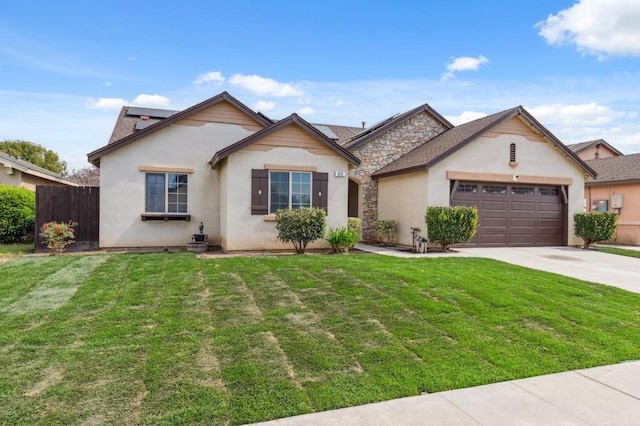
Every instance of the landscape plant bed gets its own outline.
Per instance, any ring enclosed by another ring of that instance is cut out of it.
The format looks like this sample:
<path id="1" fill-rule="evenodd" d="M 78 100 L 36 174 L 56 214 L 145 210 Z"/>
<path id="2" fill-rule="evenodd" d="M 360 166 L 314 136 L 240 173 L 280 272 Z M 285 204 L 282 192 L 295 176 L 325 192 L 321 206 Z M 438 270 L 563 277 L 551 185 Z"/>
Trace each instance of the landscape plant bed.
<path id="1" fill-rule="evenodd" d="M 328 256 L 272 256 L 199 259 L 192 253 L 155 253 L 151 254 L 105 254 L 89 256 L 23 257 L 0 266 L 0 424 L 241 424 L 445 390 L 640 359 L 640 295 L 613 288 L 479 258 L 426 258 L 404 259 L 372 255 Z"/>

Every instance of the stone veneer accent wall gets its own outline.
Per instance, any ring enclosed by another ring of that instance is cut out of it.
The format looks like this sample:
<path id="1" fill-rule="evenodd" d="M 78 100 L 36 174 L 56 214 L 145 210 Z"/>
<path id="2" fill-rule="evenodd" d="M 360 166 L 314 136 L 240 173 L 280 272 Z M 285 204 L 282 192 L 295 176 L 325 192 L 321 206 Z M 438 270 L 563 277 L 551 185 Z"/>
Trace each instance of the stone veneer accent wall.
<path id="1" fill-rule="evenodd" d="M 360 216 L 362 223 L 364 240 L 375 238 L 374 223 L 378 218 L 378 187 L 377 182 L 370 178 L 371 174 L 441 133 L 447 129 L 442 123 L 426 112 L 422 112 L 413 116 L 355 149 L 353 153 L 361 159 L 361 163 L 359 167 L 350 171 L 350 177 L 360 183 L 360 193 L 361 207 Z M 379 218 L 383 219 L 394 219 L 392 218 Z"/>

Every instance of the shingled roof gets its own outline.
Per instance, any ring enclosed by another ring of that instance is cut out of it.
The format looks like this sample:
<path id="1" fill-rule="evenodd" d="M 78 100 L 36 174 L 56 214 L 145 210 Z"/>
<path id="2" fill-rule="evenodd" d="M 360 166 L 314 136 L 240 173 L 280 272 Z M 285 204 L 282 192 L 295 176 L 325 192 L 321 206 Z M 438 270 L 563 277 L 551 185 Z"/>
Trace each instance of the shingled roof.
<path id="1" fill-rule="evenodd" d="M 640 153 L 592 160 L 585 162 L 598 173 L 596 181 L 585 182 L 585 186 L 593 186 L 608 183 L 633 183 L 640 182 Z"/>
<path id="2" fill-rule="evenodd" d="M 596 173 L 572 151 L 563 144 L 522 107 L 521 106 L 503 111 L 457 126 L 448 130 L 423 144 L 379 170 L 372 174 L 373 179 L 427 169 L 460 149 L 481 135 L 500 123 L 518 115 L 522 116 L 542 135 L 558 148 L 588 174 L 595 178 Z"/>
<path id="3" fill-rule="evenodd" d="M 598 139 L 596 140 L 588 141 L 567 145 L 573 152 L 578 153 L 595 145 L 601 144 L 605 146 L 613 152 L 620 156 L 624 154 L 618 150 L 603 139 Z"/>
<path id="4" fill-rule="evenodd" d="M 362 130 L 344 143 L 344 147 L 350 150 L 354 150 L 355 149 L 381 134 L 414 116 L 420 113 L 425 112 L 431 115 L 443 124 L 446 128 L 450 129 L 454 126 L 441 115 L 427 104 L 423 104 L 423 105 L 401 114 L 397 114 L 375 124 L 369 128 Z"/>
<path id="5" fill-rule="evenodd" d="M 38 166 L 19 158 L 4 152 L 0 152 L 0 164 L 7 169 L 15 169 L 23 173 L 70 186 L 80 186 L 80 185 L 61 176 L 61 175 L 49 170 Z"/>

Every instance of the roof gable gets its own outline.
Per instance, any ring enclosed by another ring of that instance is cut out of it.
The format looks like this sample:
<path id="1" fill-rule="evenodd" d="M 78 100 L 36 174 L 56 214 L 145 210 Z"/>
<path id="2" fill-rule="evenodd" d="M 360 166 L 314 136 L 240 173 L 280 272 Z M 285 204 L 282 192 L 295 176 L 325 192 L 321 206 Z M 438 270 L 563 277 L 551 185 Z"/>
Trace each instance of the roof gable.
<path id="1" fill-rule="evenodd" d="M 172 115 L 143 128 L 137 132 L 109 144 L 92 152 L 87 155 L 89 162 L 99 167 L 100 157 L 147 136 L 172 124 L 181 123 L 187 125 L 202 125 L 209 119 L 220 119 L 227 116 L 235 124 L 242 122 L 246 125 L 251 125 L 257 129 L 266 127 L 272 124 L 270 120 L 264 116 L 256 113 L 226 92 L 223 93 L 204 101 L 185 110 Z M 222 107 L 218 105 L 223 102 L 229 104 L 229 108 Z M 236 113 L 230 113 L 230 109 L 236 109 Z M 248 118 L 245 120 L 239 119 L 244 115 Z"/>
<path id="2" fill-rule="evenodd" d="M 371 126 L 357 134 L 345 142 L 343 146 L 349 150 L 353 150 L 363 145 L 376 137 L 392 128 L 393 128 L 414 116 L 421 113 L 428 113 L 436 119 L 448 129 L 452 129 L 453 125 L 436 111 L 427 104 L 425 104 L 401 114 L 397 114 Z"/>
<path id="3" fill-rule="evenodd" d="M 598 140 L 587 141 L 579 143 L 568 145 L 569 148 L 575 153 L 579 155 L 585 151 L 589 150 L 591 148 L 600 149 L 598 148 L 603 147 L 611 152 L 612 156 L 620 156 L 625 155 L 603 139 L 596 139 Z M 581 156 L 584 160 L 590 160 L 588 159 Z"/>
<path id="4" fill-rule="evenodd" d="M 326 135 L 294 113 L 288 117 L 279 121 L 271 126 L 260 131 L 217 152 L 210 161 L 211 167 L 215 167 L 222 160 L 232 154 L 254 143 L 261 143 L 267 146 L 299 146 L 303 148 L 309 148 L 307 141 L 296 136 L 301 134 L 319 142 L 327 148 L 339 155 L 352 164 L 356 165 L 360 165 L 360 160 L 355 156 L 334 141 L 328 138 Z M 274 137 L 277 132 L 287 140 L 286 145 L 278 144 L 278 140 Z M 293 126 L 293 128 L 288 128 L 288 126 Z"/>
<path id="5" fill-rule="evenodd" d="M 514 117 L 518 117 L 524 121 L 532 131 L 558 148 L 579 167 L 586 173 L 593 177 L 596 175 L 595 171 L 563 144 L 522 107 L 522 105 L 514 108 L 493 114 L 452 128 L 437 136 L 374 173 L 372 177 L 377 178 L 427 169 L 459 150 L 480 136 L 488 132 L 497 130 L 499 125 Z M 514 126 L 506 123 L 502 128 L 521 127 L 520 125 Z"/>

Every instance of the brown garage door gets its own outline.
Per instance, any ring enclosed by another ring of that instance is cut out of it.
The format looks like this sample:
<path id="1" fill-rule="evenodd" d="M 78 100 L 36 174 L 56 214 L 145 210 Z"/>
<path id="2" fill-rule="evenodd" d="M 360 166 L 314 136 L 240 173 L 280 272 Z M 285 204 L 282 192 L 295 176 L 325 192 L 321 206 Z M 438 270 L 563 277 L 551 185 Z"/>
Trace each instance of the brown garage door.
<path id="1" fill-rule="evenodd" d="M 491 246 L 556 246 L 565 244 L 565 196 L 562 188 L 558 186 L 549 186 L 503 183 L 457 182 L 453 187 L 451 205 L 469 205 L 478 207 L 479 221 L 478 233 L 468 245 Z"/>

